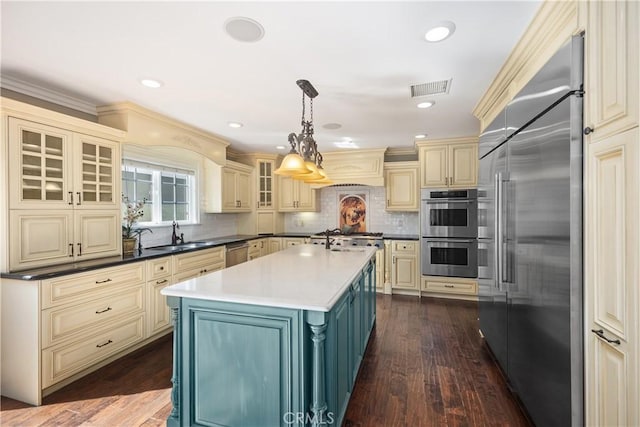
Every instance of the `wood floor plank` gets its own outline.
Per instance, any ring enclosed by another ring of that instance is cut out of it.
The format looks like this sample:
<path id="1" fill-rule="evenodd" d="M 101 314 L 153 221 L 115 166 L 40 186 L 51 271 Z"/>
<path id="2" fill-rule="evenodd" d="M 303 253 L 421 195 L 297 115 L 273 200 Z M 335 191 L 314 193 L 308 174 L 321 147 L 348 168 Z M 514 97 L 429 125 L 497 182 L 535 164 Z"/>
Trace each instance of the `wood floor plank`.
<path id="1" fill-rule="evenodd" d="M 345 417 L 344 425 L 350 427 L 417 427 L 470 426 L 528 427 L 529 423 L 508 391 L 505 382 L 478 334 L 477 303 L 424 298 L 378 295 L 377 300 L 377 323 L 367 348 Z M 0 425 L 26 427 L 38 426 L 151 427 L 164 426 L 172 407 L 170 401 L 172 358 L 172 336 L 167 336 L 75 382 L 45 398 L 43 406 L 35 407 L 3 397 L 0 402 Z"/>

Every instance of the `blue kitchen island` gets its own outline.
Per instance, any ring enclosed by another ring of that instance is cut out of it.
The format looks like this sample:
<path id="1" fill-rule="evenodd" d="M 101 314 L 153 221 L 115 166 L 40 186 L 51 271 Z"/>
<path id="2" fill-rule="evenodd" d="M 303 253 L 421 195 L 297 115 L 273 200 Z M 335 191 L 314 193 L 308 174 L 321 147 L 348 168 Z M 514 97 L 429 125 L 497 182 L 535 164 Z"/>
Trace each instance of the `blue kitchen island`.
<path id="1" fill-rule="evenodd" d="M 375 248 L 354 248 L 348 251 L 332 251 L 316 245 L 300 245 L 226 269 L 170 286 L 162 290 L 171 309 L 174 326 L 174 343 L 172 411 L 167 421 L 168 426 L 274 426 L 341 425 L 364 352 L 375 321 Z"/>

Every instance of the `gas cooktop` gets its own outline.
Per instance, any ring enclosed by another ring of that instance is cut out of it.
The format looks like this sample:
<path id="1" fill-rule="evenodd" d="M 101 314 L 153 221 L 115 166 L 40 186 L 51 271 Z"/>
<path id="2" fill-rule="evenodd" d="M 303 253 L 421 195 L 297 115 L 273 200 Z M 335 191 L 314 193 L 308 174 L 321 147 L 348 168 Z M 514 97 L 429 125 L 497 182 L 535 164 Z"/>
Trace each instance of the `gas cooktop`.
<path id="1" fill-rule="evenodd" d="M 329 230 L 328 234 L 331 236 L 338 236 L 353 237 L 355 238 L 359 237 L 370 238 L 379 238 L 383 236 L 383 232 L 345 232 L 338 229 L 333 230 Z M 323 237 L 327 235 L 327 231 L 324 231 L 317 233 L 310 237 L 317 237 L 321 236 Z"/>

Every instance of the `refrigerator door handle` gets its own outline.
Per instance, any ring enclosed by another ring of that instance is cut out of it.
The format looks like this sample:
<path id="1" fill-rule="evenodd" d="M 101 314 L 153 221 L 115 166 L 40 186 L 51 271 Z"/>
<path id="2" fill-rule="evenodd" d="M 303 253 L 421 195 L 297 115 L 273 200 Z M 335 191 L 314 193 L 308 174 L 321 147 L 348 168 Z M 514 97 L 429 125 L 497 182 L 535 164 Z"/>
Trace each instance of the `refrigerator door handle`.
<path id="1" fill-rule="evenodd" d="M 500 289 L 502 280 L 502 224 L 502 189 L 501 180 L 502 172 L 497 172 L 494 177 L 494 191 L 495 197 L 494 228 L 495 232 L 494 247 L 494 264 L 495 288 Z"/>

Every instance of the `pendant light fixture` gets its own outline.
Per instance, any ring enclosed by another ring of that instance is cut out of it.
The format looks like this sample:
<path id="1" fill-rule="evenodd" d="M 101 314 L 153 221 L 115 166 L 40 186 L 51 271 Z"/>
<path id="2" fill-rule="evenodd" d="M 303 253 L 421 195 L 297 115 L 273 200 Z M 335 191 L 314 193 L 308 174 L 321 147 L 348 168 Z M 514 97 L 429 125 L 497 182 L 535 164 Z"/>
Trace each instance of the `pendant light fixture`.
<path id="1" fill-rule="evenodd" d="M 317 90 L 306 80 L 297 80 L 296 83 L 302 90 L 302 117 L 301 121 L 302 129 L 300 134 L 290 133 L 288 137 L 289 144 L 291 145 L 291 150 L 283 160 L 279 168 L 273 172 L 278 175 L 289 176 L 294 179 L 301 180 L 307 183 L 329 184 L 331 183 L 321 165 L 322 161 L 322 156 L 317 149 L 317 144 L 313 137 L 313 100 L 318 94 Z M 305 117 L 306 105 L 306 96 L 310 101 L 310 119 L 308 122 Z"/>

